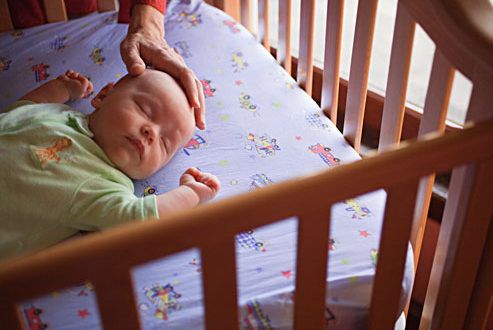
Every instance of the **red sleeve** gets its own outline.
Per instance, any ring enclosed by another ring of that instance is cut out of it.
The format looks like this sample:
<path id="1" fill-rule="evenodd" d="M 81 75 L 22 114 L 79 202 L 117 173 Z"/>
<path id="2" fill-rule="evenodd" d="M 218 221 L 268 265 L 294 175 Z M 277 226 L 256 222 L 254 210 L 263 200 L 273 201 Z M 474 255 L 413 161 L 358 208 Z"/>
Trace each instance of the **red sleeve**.
<path id="1" fill-rule="evenodd" d="M 166 0 L 120 0 L 120 5 L 118 21 L 121 23 L 130 23 L 130 16 L 133 5 L 138 4 L 142 4 L 149 5 L 155 8 L 162 13 L 165 14 L 166 8 Z"/>
<path id="2" fill-rule="evenodd" d="M 10 14 L 15 28 L 26 28 L 47 23 L 42 0 L 8 0 Z M 155 8 L 164 14 L 166 9 L 166 0 L 120 0 L 119 22 L 126 23 L 130 23 L 130 17 L 131 9 L 134 4 L 146 4 Z M 65 0 L 68 17 L 75 17 L 84 15 L 97 10 L 97 0 Z"/>
<path id="3" fill-rule="evenodd" d="M 14 0 L 8 0 L 9 9 L 10 13 L 13 24 L 15 28 L 24 28 L 31 27 L 37 25 L 45 24 L 46 20 L 44 12 L 44 8 L 41 0 L 26 0 L 22 1 Z"/>
<path id="4" fill-rule="evenodd" d="M 44 10 L 43 0 L 25 0 L 21 1 L 15 0 L 8 0 L 9 8 L 14 27 L 17 28 L 25 28 L 44 24 L 47 22 Z M 68 17 L 71 18 L 82 16 L 88 14 L 97 10 L 97 0 L 65 0 L 65 4 Z"/>
<path id="5" fill-rule="evenodd" d="M 97 11 L 97 1 L 95 0 L 83 0 L 85 1 L 77 0 L 64 0 L 67 12 L 68 17 L 71 18 L 82 16 L 90 13 L 93 12 Z"/>

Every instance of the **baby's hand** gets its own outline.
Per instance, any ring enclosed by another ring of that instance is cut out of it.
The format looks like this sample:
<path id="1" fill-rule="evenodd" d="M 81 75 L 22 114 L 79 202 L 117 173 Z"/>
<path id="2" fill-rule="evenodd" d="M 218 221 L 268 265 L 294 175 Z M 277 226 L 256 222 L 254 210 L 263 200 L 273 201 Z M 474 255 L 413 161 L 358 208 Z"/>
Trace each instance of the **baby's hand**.
<path id="1" fill-rule="evenodd" d="M 88 79 L 88 78 L 79 73 L 69 69 L 66 73 L 59 76 L 56 78 L 63 83 L 66 88 L 68 93 L 71 100 L 75 100 L 88 97 L 93 90 L 93 84 Z"/>
<path id="2" fill-rule="evenodd" d="M 201 203 L 205 202 L 215 197 L 217 193 L 220 189 L 220 183 L 217 177 L 209 173 L 205 173 L 200 171 L 196 168 L 193 167 L 188 169 L 184 172 L 180 178 L 180 185 L 185 185 L 192 189 L 196 193 L 199 198 Z"/>

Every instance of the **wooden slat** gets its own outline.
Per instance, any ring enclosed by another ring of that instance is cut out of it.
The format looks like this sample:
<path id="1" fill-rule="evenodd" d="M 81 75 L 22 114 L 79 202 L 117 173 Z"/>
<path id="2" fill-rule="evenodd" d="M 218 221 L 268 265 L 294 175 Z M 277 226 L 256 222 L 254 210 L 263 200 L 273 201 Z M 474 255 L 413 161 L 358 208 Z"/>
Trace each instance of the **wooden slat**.
<path id="1" fill-rule="evenodd" d="M 296 283 L 294 311 L 294 329 L 323 329 L 325 322 L 325 300 L 326 286 L 330 215 L 330 206 L 328 206 L 299 216 L 298 229 L 296 279 Z"/>
<path id="2" fill-rule="evenodd" d="M 259 0 L 258 3 L 258 38 L 266 49 L 270 52 L 269 31 L 269 0 Z"/>
<path id="3" fill-rule="evenodd" d="M 5 302 L 0 298 L 0 318 L 2 325 L 5 329 L 22 330 L 23 328 L 21 320 L 21 314 L 14 304 L 9 304 Z"/>
<path id="4" fill-rule="evenodd" d="M 489 315 L 493 307 L 493 282 L 491 279 L 493 272 L 493 224 L 490 223 L 489 233 L 487 236 L 487 241 L 484 248 L 480 268 L 474 284 L 474 288 L 465 322 L 465 329 L 471 330 L 480 329 L 486 329 Z"/>
<path id="5" fill-rule="evenodd" d="M 241 0 L 206 0 L 207 3 L 223 11 L 227 14 L 231 16 L 234 20 L 239 21 L 240 21 L 241 3 L 240 5 Z"/>
<path id="6" fill-rule="evenodd" d="M 491 22 L 493 22 L 493 14 L 490 1 L 486 0 L 440 0 L 436 1 L 424 0 L 401 0 L 417 22 L 430 37 L 434 43 L 467 78 L 472 79 L 479 65 L 489 72 L 493 72 L 493 53 L 491 29 Z"/>
<path id="7" fill-rule="evenodd" d="M 484 329 L 487 325 L 489 315 L 490 323 L 493 316 L 488 314 L 493 313 L 493 281 L 490 280 L 493 273 L 493 225 L 491 222 L 488 236 L 482 258 L 482 263 L 478 272 L 468 312 L 465 323 L 465 328 L 473 330 L 476 329 Z M 466 119 L 467 122 L 475 122 L 493 117 L 493 113 L 488 105 L 493 103 L 493 77 L 479 67 L 475 73 L 474 84 L 469 107 Z"/>
<path id="8" fill-rule="evenodd" d="M 474 123 L 488 119 L 493 117 L 492 107 L 487 105 L 493 104 L 493 74 L 483 70 L 483 68 L 479 65 L 474 73 L 473 82 L 473 88 L 469 105 L 466 117 L 466 123 Z"/>
<path id="9" fill-rule="evenodd" d="M 353 48 L 351 59 L 350 75 L 348 85 L 348 91 L 346 103 L 346 110 L 343 131 L 344 136 L 357 152 L 359 150 L 361 141 L 364 113 L 367 91 L 369 69 L 377 6 L 378 0 L 368 0 L 366 1 L 359 1 Z"/>
<path id="10" fill-rule="evenodd" d="M 417 178 L 412 179 L 393 187 L 387 190 L 388 195 L 385 210 L 385 216 L 382 228 L 381 238 L 379 247 L 377 268 L 373 286 L 370 310 L 369 325 L 369 329 L 392 329 L 399 315 L 399 300 L 401 296 L 402 281 L 408 247 L 408 243 L 412 224 L 417 186 Z"/>
<path id="11" fill-rule="evenodd" d="M 8 1 L 6 0 L 0 0 L 0 32 L 3 32 L 13 30 L 13 26 L 9 10 Z"/>
<path id="12" fill-rule="evenodd" d="M 250 31 L 252 30 L 251 23 L 251 1 L 249 0 L 241 0 L 241 10 L 240 8 L 241 14 L 241 24 L 243 25 Z"/>
<path id="13" fill-rule="evenodd" d="M 343 22 L 344 0 L 329 0 L 327 4 L 326 32 L 325 35 L 325 45 L 324 64 L 321 103 L 321 107 L 325 114 L 336 124 L 337 122 L 337 115 L 339 88 L 341 45 Z"/>
<path id="14" fill-rule="evenodd" d="M 415 22 L 403 6 L 399 1 L 397 8 L 390 62 L 383 112 L 380 134 L 380 139 L 378 148 L 381 152 L 389 147 L 389 146 L 400 142 L 405 110 L 406 93 L 415 29 Z"/>
<path id="15" fill-rule="evenodd" d="M 135 294 L 131 274 L 128 269 L 116 269 L 110 266 L 107 272 L 100 272 L 100 278 L 93 280 L 96 293 L 98 306 L 102 323 L 105 329 L 140 329 L 140 324 L 137 312 Z"/>
<path id="16" fill-rule="evenodd" d="M 65 5 L 64 0 L 43 0 L 44 4 L 45 12 L 47 20 L 48 23 L 64 21 L 68 21 Z"/>
<path id="17" fill-rule="evenodd" d="M 433 61 L 432 70 L 428 87 L 423 114 L 418 135 L 421 136 L 428 133 L 436 131 L 444 132 L 445 122 L 454 75 L 454 70 L 451 64 L 439 50 L 436 50 Z"/>
<path id="18" fill-rule="evenodd" d="M 290 75 L 291 73 L 291 16 L 292 0 L 281 0 L 279 3 L 279 26 L 278 47 L 276 55 L 279 62 Z"/>
<path id="19" fill-rule="evenodd" d="M 235 239 L 233 237 L 226 239 L 219 239 L 201 248 L 201 262 L 203 273 L 203 285 L 205 312 L 205 323 L 207 329 L 238 329 L 238 312 L 237 297 L 235 247 Z"/>
<path id="20" fill-rule="evenodd" d="M 435 255 L 421 320 L 420 329 L 440 328 L 445 329 L 462 329 L 484 244 L 493 213 L 493 204 L 490 199 L 493 194 L 493 158 L 489 161 L 479 165 L 466 165 L 454 170 L 450 186 Z"/>
<path id="21" fill-rule="evenodd" d="M 99 12 L 112 11 L 116 11 L 118 6 L 117 5 L 117 0 L 97 0 L 97 8 Z"/>
<path id="22" fill-rule="evenodd" d="M 426 134 L 433 132 L 443 132 L 445 128 L 445 121 L 453 82 L 454 70 L 450 63 L 438 49 L 435 52 L 424 108 L 419 130 L 418 136 L 422 137 Z M 416 205 L 415 215 L 411 237 L 411 242 L 414 248 L 415 266 L 417 266 L 419 258 L 430 203 L 435 175 L 431 175 L 421 179 Z"/>
<path id="23" fill-rule="evenodd" d="M 492 191 L 491 172 L 485 174 L 483 168 L 488 165 L 480 166 L 472 164 L 463 166 L 453 171 L 436 251 L 423 311 L 420 329 L 428 329 L 432 327 L 446 326 L 451 325 L 450 329 L 461 328 L 465 318 L 465 314 L 472 289 L 483 243 L 488 232 L 487 223 L 491 222 L 491 201 Z M 479 67 L 473 79 L 473 90 L 467 114 L 466 121 L 471 122 L 476 122 L 493 117 L 493 113 L 488 105 L 493 103 L 493 77 Z M 448 323 L 453 320 L 453 324 Z"/>
<path id="24" fill-rule="evenodd" d="M 297 74 L 297 81 L 300 87 L 304 89 L 308 95 L 312 95 L 313 75 L 313 48 L 315 16 L 315 0 L 307 0 L 301 2 L 300 21 L 300 31 L 299 52 Z"/>

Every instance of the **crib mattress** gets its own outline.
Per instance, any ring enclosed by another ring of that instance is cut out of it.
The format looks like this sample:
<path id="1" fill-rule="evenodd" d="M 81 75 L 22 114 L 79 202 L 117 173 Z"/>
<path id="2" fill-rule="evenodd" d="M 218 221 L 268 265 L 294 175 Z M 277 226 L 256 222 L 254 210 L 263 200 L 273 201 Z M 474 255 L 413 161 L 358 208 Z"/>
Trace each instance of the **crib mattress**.
<path id="1" fill-rule="evenodd" d="M 169 3 L 165 26 L 168 43 L 180 53 L 203 83 L 207 108 L 207 129 L 196 133 L 190 141 L 163 170 L 148 179 L 135 182 L 135 195 L 160 194 L 177 187 L 180 176 L 187 167 L 194 166 L 217 175 L 223 184 L 218 199 L 254 190 L 296 176 L 358 160 L 358 156 L 331 122 L 323 116 L 317 105 L 276 62 L 248 31 L 220 11 L 199 1 Z M 0 35 L 0 107 L 4 108 L 29 90 L 71 68 L 89 76 L 97 90 L 127 73 L 119 55 L 119 44 L 126 32 L 128 26 L 116 23 L 114 12 L 91 15 L 65 23 L 57 23 Z M 326 318 L 327 324 L 337 329 L 359 328 L 365 324 L 378 253 L 379 240 L 386 194 L 383 190 L 341 202 L 332 207 L 332 224 L 330 232 Z M 293 293 L 296 273 L 295 266 L 297 230 L 296 219 L 287 219 L 271 225 L 241 233 L 236 238 L 240 319 L 241 328 L 249 329 L 290 328 L 292 324 Z M 136 268 L 133 273 L 139 312 L 144 329 L 162 328 L 185 329 L 204 328 L 204 311 L 202 300 L 200 253 L 195 248 Z M 69 328 L 78 329 L 101 328 L 94 289 L 89 282 L 25 302 L 21 305 L 26 322 L 42 322 L 54 329 Z M 409 293 L 413 275 L 412 256 L 409 252 L 403 283 L 402 307 Z M 74 108 L 86 113 L 91 111 L 89 99 L 71 103 Z"/>

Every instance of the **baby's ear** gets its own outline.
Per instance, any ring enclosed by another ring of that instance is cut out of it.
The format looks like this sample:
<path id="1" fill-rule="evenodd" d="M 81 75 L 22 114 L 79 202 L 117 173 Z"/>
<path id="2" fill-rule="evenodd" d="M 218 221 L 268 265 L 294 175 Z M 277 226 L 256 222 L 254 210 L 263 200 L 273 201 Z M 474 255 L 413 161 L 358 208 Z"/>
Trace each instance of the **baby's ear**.
<path id="1" fill-rule="evenodd" d="M 114 83 L 112 82 L 110 83 L 109 83 L 99 91 L 97 95 L 92 99 L 91 104 L 95 109 L 98 109 L 101 105 L 102 101 L 105 99 L 109 92 L 113 89 L 114 85 Z"/>

